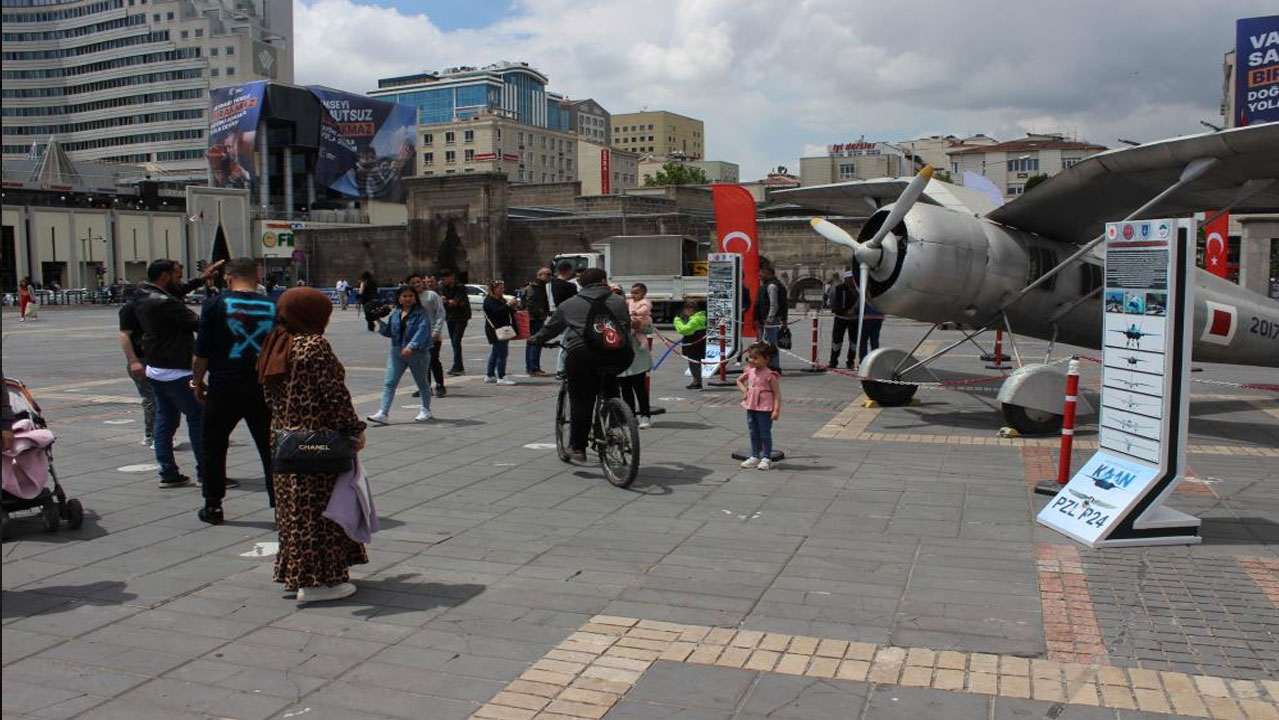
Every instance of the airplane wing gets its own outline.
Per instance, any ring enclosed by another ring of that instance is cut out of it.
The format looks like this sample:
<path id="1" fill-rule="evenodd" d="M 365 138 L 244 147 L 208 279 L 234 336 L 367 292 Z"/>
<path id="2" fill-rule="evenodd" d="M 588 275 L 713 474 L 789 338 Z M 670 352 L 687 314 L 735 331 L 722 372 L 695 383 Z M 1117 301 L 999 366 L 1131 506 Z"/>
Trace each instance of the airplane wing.
<path id="1" fill-rule="evenodd" d="M 1100 234 L 1106 221 L 1120 220 L 1176 182 L 1188 162 L 1200 157 L 1218 158 L 1218 163 L 1195 181 L 1182 188 L 1149 212 L 1148 217 L 1174 216 L 1221 208 L 1232 201 L 1239 186 L 1248 179 L 1279 178 L 1279 123 L 1269 123 L 1178 138 L 1104 152 L 1088 158 L 986 215 L 993 221 L 1062 241 L 1085 243 Z M 1279 211 L 1279 180 L 1231 210 L 1238 213 Z"/>
<path id="2" fill-rule="evenodd" d="M 883 205 L 896 201 L 912 179 L 908 177 L 862 180 L 773 191 L 769 197 L 785 202 L 790 202 L 825 213 L 856 217 L 866 217 Z M 982 193 L 973 189 L 936 180 L 930 180 L 919 202 L 942 206 L 968 214 L 986 214 L 997 206 Z"/>

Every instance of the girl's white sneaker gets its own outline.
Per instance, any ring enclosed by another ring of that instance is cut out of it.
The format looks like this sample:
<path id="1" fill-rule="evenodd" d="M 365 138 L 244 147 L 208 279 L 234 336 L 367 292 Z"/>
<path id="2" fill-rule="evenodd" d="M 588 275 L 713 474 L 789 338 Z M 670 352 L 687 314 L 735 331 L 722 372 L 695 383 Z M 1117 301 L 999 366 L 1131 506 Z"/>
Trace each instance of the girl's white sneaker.
<path id="1" fill-rule="evenodd" d="M 762 459 L 758 462 L 758 470 L 765 471 L 770 470 L 772 465 L 770 459 L 766 458 Z"/>
<path id="2" fill-rule="evenodd" d="M 759 466 L 761 462 L 759 458 L 753 457 L 749 457 L 740 464 L 740 467 L 744 468 L 749 469 L 755 468 Z"/>

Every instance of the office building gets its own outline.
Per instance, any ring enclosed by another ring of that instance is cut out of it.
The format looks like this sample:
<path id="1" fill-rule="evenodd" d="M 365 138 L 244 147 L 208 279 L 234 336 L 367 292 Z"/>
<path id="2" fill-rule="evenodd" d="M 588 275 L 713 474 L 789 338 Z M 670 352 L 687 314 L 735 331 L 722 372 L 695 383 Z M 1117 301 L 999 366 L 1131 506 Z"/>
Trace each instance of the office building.
<path id="1" fill-rule="evenodd" d="M 526 63 L 500 62 L 481 68 L 466 66 L 450 68 L 438 73 L 419 73 L 411 75 L 379 79 L 377 89 L 367 93 L 372 97 L 418 108 L 418 125 L 424 126 L 458 122 L 485 115 L 502 117 L 523 125 L 559 132 L 570 131 L 570 108 L 565 105 L 563 96 L 546 90 L 547 77 Z"/>
<path id="2" fill-rule="evenodd" d="M 1024 191 L 1027 180 L 1036 175 L 1054 175 L 1092 155 L 1107 150 L 1104 146 L 1066 138 L 1060 134 L 1028 134 L 1025 138 L 996 144 L 962 148 L 949 151 L 949 172 L 956 183 L 962 184 L 965 171 L 983 175 L 1004 192 L 1005 198 L 1016 197 Z"/>
<path id="3" fill-rule="evenodd" d="M 492 172 L 504 172 L 512 183 L 540 183 L 574 181 L 578 179 L 577 147 L 578 136 L 565 131 L 556 131 L 528 125 L 501 114 L 485 114 L 450 122 L 418 126 L 421 174 L 428 176 Z"/>
<path id="4" fill-rule="evenodd" d="M 614 114 L 612 118 L 612 144 L 617 148 L 642 155 L 650 155 L 660 159 L 677 159 L 699 160 L 705 157 L 705 144 L 704 123 L 700 120 L 667 111 L 642 111 L 634 113 Z"/>
<path id="5" fill-rule="evenodd" d="M 847 181 L 886 177 L 896 177 L 912 174 L 912 163 L 908 158 L 908 153 L 896 145 L 860 139 L 854 142 L 828 144 L 825 155 L 800 158 L 800 177 L 803 186 L 821 185 Z"/>
<path id="6" fill-rule="evenodd" d="M 739 183 L 740 167 L 734 163 L 723 161 L 699 160 L 686 160 L 678 158 L 667 158 L 651 156 L 646 156 L 640 160 L 638 167 L 639 176 L 642 183 L 646 177 L 656 177 L 657 173 L 662 171 L 667 164 L 681 165 L 701 170 L 705 174 L 708 183 Z"/>
<path id="7" fill-rule="evenodd" d="M 584 196 L 618 194 L 624 191 L 638 187 L 640 176 L 639 165 L 641 160 L 637 154 L 612 148 L 600 143 L 591 142 L 579 138 L 577 145 L 577 161 L 578 175 L 581 185 L 580 194 Z"/>
<path id="8" fill-rule="evenodd" d="M 577 101 L 563 101 L 569 112 L 569 130 L 577 134 L 582 140 L 607 146 L 611 146 L 611 114 L 592 99 Z"/>
<path id="9" fill-rule="evenodd" d="M 54 3 L 43 0 L 5 0 L 3 11 L 3 160 L 26 157 L 32 145 L 56 137 L 71 160 L 143 165 L 151 173 L 173 179 L 199 180 L 205 178 L 210 87 L 259 79 L 292 80 L 292 4 L 267 0 L 76 0 Z"/>

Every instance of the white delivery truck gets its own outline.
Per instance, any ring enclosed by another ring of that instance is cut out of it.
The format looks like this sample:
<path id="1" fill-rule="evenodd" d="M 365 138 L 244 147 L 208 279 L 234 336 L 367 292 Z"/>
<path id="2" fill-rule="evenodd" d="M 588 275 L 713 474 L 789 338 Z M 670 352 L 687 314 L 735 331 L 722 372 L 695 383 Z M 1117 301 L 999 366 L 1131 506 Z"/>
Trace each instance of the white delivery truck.
<path id="1" fill-rule="evenodd" d="M 566 253 L 555 256 L 552 261 L 553 268 L 565 261 L 572 263 L 577 272 L 591 267 L 602 268 L 607 272 L 609 284 L 622 287 L 627 294 L 633 284 L 641 283 L 647 286 L 655 321 L 666 322 L 678 314 L 685 300 L 692 300 L 704 307 L 708 291 L 706 256 L 707 246 L 691 238 L 677 235 L 645 235 L 641 236 L 612 236 L 591 244 L 592 252 Z"/>

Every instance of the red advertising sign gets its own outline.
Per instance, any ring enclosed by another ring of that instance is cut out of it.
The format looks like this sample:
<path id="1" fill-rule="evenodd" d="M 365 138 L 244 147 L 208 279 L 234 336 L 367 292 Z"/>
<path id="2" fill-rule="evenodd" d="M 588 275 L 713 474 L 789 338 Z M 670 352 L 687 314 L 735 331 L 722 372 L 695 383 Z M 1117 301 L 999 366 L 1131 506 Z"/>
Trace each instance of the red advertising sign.
<path id="1" fill-rule="evenodd" d="M 476 161 L 492 161 L 497 159 L 497 153 L 480 153 L 474 155 L 473 160 Z"/>
<path id="2" fill-rule="evenodd" d="M 1210 273 L 1223 278 L 1227 277 L 1228 241 L 1228 231 L 1229 213 L 1223 213 L 1211 223 L 1204 225 L 1205 241 L 1204 266 Z"/>
<path id="3" fill-rule="evenodd" d="M 754 306 L 758 283 L 759 257 L 755 202 L 753 196 L 739 184 L 715 184 L 711 186 L 717 238 L 716 253 L 736 253 L 742 255 L 742 288 L 749 293 L 750 299 L 742 311 L 742 318 L 750 317 L 750 312 Z M 742 337 L 756 337 L 756 331 L 752 322 L 743 322 Z"/>
<path id="4" fill-rule="evenodd" d="M 601 194 L 605 195 L 610 194 L 611 190 L 610 177 L 611 177 L 610 166 L 611 154 L 609 148 L 601 148 L 600 153 L 601 179 Z"/>
<path id="5" fill-rule="evenodd" d="M 505 153 L 502 156 L 503 161 L 508 162 L 518 162 L 520 159 L 519 154 Z"/>

